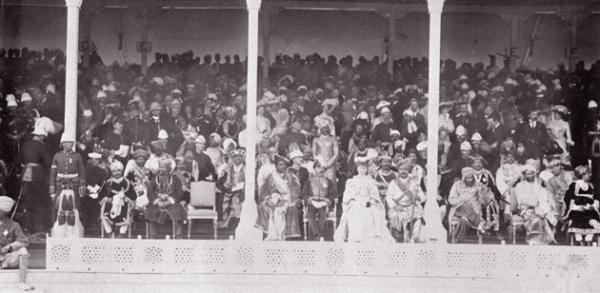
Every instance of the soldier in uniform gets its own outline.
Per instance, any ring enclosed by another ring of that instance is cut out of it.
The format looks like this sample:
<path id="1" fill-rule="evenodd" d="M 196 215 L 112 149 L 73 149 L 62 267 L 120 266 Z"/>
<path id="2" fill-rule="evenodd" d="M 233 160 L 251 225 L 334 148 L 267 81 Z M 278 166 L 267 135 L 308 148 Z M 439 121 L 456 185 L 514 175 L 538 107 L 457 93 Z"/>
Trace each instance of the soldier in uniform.
<path id="1" fill-rule="evenodd" d="M 48 174 L 52 159 L 48 149 L 44 141 L 48 134 L 42 125 L 38 125 L 32 133 L 33 139 L 24 144 L 20 160 L 24 166 L 22 178 L 22 203 L 24 214 L 23 226 L 30 233 L 41 233 L 43 236 L 50 226 L 51 222 L 51 199 L 48 192 Z"/>
<path id="2" fill-rule="evenodd" d="M 84 169 L 84 164 L 81 155 L 73 150 L 75 139 L 64 132 L 60 142 L 63 150 L 55 154 L 51 166 L 49 192 L 51 197 L 54 201 L 54 208 L 53 215 L 56 214 L 58 225 L 62 227 L 65 223 L 69 226 L 75 226 L 76 222 L 79 222 L 78 215 L 79 197 L 85 195 L 86 187 Z"/>

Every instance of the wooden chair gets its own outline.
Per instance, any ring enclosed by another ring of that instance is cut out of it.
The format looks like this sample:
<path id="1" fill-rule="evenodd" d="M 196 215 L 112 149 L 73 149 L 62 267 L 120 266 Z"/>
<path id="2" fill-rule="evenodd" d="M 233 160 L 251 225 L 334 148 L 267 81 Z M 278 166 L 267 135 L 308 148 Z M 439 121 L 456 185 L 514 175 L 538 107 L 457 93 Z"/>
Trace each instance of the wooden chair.
<path id="1" fill-rule="evenodd" d="M 192 220 L 209 219 L 213 221 L 213 228 L 214 238 L 217 239 L 217 225 L 218 215 L 216 209 L 216 182 L 201 181 L 191 183 L 190 200 L 187 213 L 188 227 L 188 238 L 191 238 L 192 224 Z"/>

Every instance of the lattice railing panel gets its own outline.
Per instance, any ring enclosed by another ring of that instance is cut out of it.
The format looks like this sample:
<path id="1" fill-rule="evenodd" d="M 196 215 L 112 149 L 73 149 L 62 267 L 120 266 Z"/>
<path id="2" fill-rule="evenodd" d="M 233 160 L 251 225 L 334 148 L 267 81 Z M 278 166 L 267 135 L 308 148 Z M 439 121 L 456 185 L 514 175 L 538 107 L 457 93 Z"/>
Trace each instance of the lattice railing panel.
<path id="1" fill-rule="evenodd" d="M 600 273 L 600 248 L 592 247 L 489 245 L 383 244 L 379 245 L 323 242 L 269 242 L 245 243 L 231 240 L 165 240 L 113 239 L 63 239 L 49 238 L 47 242 L 47 269 L 55 271 L 102 272 L 153 272 L 176 273 L 180 272 L 215 273 L 300 274 L 398 276 L 414 277 L 419 276 L 514 278 L 523 277 L 550 278 L 568 275 L 581 278 L 596 276 Z"/>

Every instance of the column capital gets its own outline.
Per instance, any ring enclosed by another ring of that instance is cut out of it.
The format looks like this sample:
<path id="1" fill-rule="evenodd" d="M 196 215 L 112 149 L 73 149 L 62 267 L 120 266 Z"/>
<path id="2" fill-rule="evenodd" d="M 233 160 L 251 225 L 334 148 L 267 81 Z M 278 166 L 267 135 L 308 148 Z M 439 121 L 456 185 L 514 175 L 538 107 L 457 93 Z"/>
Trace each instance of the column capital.
<path id="1" fill-rule="evenodd" d="M 247 9 L 250 10 L 260 10 L 261 6 L 261 4 L 262 0 L 246 0 Z"/>
<path id="2" fill-rule="evenodd" d="M 83 0 L 65 0 L 65 3 L 67 7 L 74 7 L 81 8 L 81 7 Z"/>
<path id="3" fill-rule="evenodd" d="M 430 14 L 435 13 L 441 14 L 442 13 L 445 0 L 427 0 L 428 11 Z"/>

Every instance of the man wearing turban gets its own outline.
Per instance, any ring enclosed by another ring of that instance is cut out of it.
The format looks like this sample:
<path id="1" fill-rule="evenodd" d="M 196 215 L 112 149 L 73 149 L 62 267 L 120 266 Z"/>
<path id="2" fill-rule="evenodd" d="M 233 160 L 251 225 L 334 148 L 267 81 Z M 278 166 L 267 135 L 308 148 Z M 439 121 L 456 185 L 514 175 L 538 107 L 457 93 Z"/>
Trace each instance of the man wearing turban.
<path id="1" fill-rule="evenodd" d="M 29 254 L 26 248 L 29 244 L 28 238 L 26 237 L 18 223 L 13 221 L 8 217 L 14 205 L 15 201 L 11 198 L 7 196 L 0 196 L 0 270 L 17 267 L 20 269 L 19 276 L 19 282 L 18 289 L 25 291 L 32 290 L 33 287 L 27 284 L 26 281 Z M 6 288 L 3 284 L 2 289 Z"/>
<path id="2" fill-rule="evenodd" d="M 173 166 L 171 161 L 166 159 L 159 160 L 159 173 L 149 182 L 148 191 L 148 198 L 149 202 L 144 213 L 148 227 L 149 238 L 157 238 L 158 225 L 162 225 L 170 219 L 173 223 L 175 238 L 181 238 L 183 231 L 183 222 L 188 217 L 182 203 L 184 194 L 182 183 L 177 176 L 172 175 Z"/>
<path id="3" fill-rule="evenodd" d="M 449 195 L 448 202 L 450 206 L 449 217 L 450 229 L 453 242 L 459 242 L 463 241 L 467 234 L 468 228 L 476 229 L 483 233 L 482 200 L 493 195 L 490 195 L 490 190 L 475 179 L 476 171 L 470 167 L 466 167 L 461 170 L 461 180 L 457 181 L 453 184 Z"/>
<path id="4" fill-rule="evenodd" d="M 525 164 L 522 168 L 523 180 L 516 185 L 514 189 L 509 190 L 510 194 L 510 208 L 505 211 L 511 214 L 506 217 L 508 218 L 512 217 L 512 222 L 509 227 L 509 232 L 521 227 L 524 228 L 527 234 L 526 239 L 529 244 L 547 244 L 555 242 L 553 228 L 557 223 L 556 213 L 552 208 L 551 198 L 548 190 L 543 187 L 537 175 L 536 167 L 531 164 Z M 510 237 L 512 237 L 513 233 L 509 233 Z"/>

